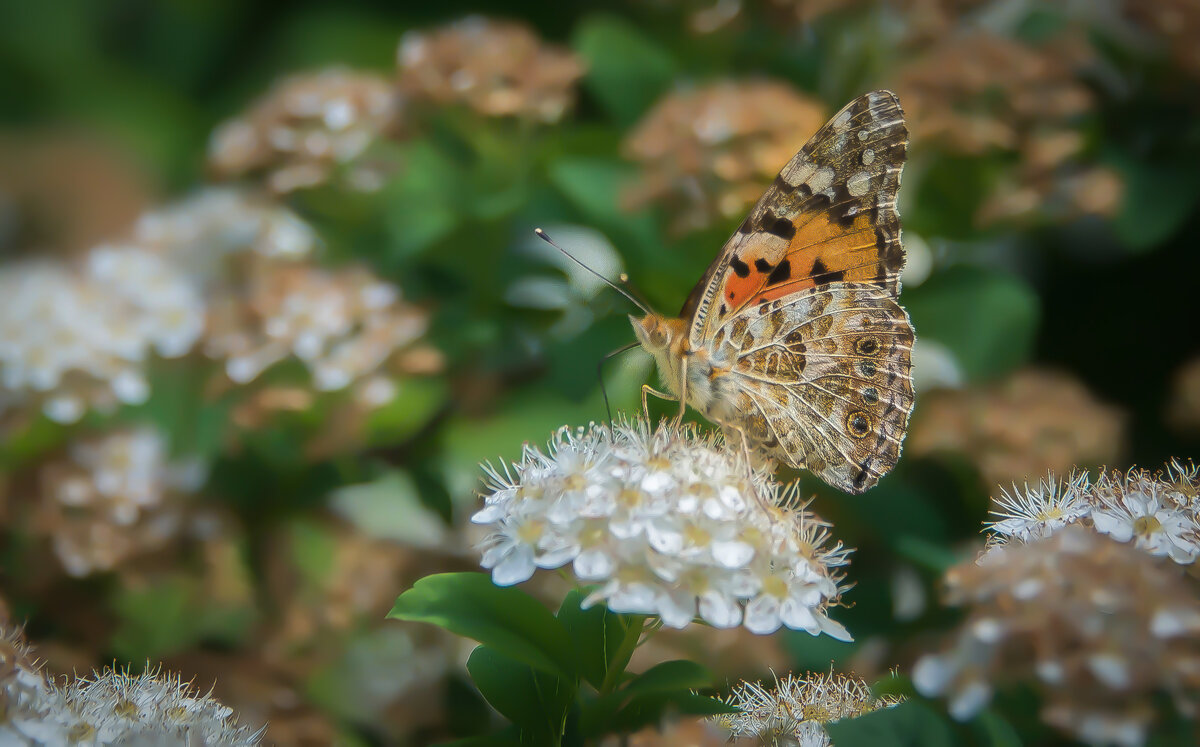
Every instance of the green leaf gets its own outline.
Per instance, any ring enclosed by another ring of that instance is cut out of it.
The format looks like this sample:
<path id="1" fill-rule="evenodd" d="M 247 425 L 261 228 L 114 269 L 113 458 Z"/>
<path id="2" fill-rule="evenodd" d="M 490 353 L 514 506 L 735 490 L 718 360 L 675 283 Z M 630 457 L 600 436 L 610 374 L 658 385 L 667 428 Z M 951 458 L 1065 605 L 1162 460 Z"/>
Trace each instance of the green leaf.
<path id="1" fill-rule="evenodd" d="M 707 698 L 697 702 L 691 699 L 693 689 L 711 686 L 712 677 L 708 670 L 696 663 L 685 660 L 676 660 L 662 663 L 631 679 L 619 690 L 607 693 L 587 704 L 581 715 L 581 729 L 586 736 L 594 736 L 616 730 L 634 730 L 657 720 L 669 706 L 680 712 L 710 714 L 730 711 L 723 703 Z M 715 708 L 719 710 L 705 710 L 701 708 Z"/>
<path id="2" fill-rule="evenodd" d="M 580 23 L 571 46 L 586 60 L 588 71 L 584 85 L 620 126 L 628 126 L 638 119 L 655 100 L 668 89 L 678 70 L 675 61 L 649 37 L 629 22 L 610 16 L 593 16 Z"/>
<path id="3" fill-rule="evenodd" d="M 459 210 L 462 202 L 461 168 L 427 142 L 415 141 L 398 148 L 397 160 L 401 163 L 400 172 L 382 191 L 387 206 L 386 223 L 394 253 L 401 256 L 412 256 L 420 253 L 454 231 L 460 220 Z"/>
<path id="4" fill-rule="evenodd" d="M 884 709 L 856 718 L 825 724 L 834 747 L 949 747 L 954 743 L 949 725 L 930 707 L 919 701 L 912 700 L 893 707 Z"/>
<path id="5" fill-rule="evenodd" d="M 370 483 L 347 485 L 332 492 L 329 501 L 330 510 L 348 520 L 366 536 L 391 540 L 416 548 L 433 549 L 446 542 L 446 526 L 442 519 L 422 503 L 413 479 L 405 472 L 392 469 Z"/>
<path id="6" fill-rule="evenodd" d="M 577 655 L 580 675 L 598 690 L 602 688 L 612 669 L 622 670 L 628 661 L 628 655 L 623 656 L 623 662 L 616 659 L 626 648 L 631 655 L 633 647 L 625 645 L 629 636 L 640 636 L 641 625 L 631 625 L 631 618 L 610 611 L 603 605 L 595 605 L 585 610 L 580 607 L 585 594 L 575 589 L 566 595 L 556 618 L 567 631 Z"/>
<path id="7" fill-rule="evenodd" d="M 396 444 L 410 439 L 436 415 L 449 398 L 449 389 L 445 381 L 440 379 L 405 378 L 398 380 L 396 396 L 389 402 L 372 413 L 367 422 L 367 439 L 370 444 Z"/>
<path id="8" fill-rule="evenodd" d="M 995 747 L 1021 747 L 1022 741 L 1020 736 L 1012 724 L 1001 716 L 993 709 L 984 711 L 971 721 L 972 730 L 982 736 L 980 743 Z"/>
<path id="9" fill-rule="evenodd" d="M 474 650 L 467 662 L 467 669 L 484 698 L 499 712 L 519 728 L 522 744 L 558 744 L 565 729 L 567 715 L 575 700 L 578 685 L 573 678 L 569 680 L 532 669 L 528 665 L 506 656 L 487 646 L 480 646 Z"/>
<path id="10" fill-rule="evenodd" d="M 625 695 L 641 695 L 655 693 L 665 693 L 677 690 L 688 690 L 712 686 L 712 675 L 706 668 L 697 663 L 687 660 L 674 660 L 661 663 L 630 680 L 622 690 Z"/>
<path id="11" fill-rule="evenodd" d="M 435 747 L 526 747 L 521 739 L 521 730 L 515 725 L 511 725 L 491 734 L 468 737 L 450 742 L 438 743 Z"/>
<path id="12" fill-rule="evenodd" d="M 1173 163 L 1151 163 L 1130 154 L 1120 153 L 1109 159 L 1121 175 L 1124 183 L 1123 202 L 1113 223 L 1116 235 L 1128 248 L 1136 252 L 1148 251 L 1170 239 L 1193 213 L 1200 196 L 1200 174 L 1186 158 Z"/>
<path id="13" fill-rule="evenodd" d="M 419 579 L 413 588 L 400 595 L 388 617 L 402 620 L 430 623 L 494 648 L 498 652 L 545 672 L 573 678 L 576 671 L 575 657 L 567 631 L 538 600 L 515 588 L 495 586 L 487 574 L 463 572 L 438 574 Z"/>
<path id="14" fill-rule="evenodd" d="M 936 275 L 924 284 L 906 293 L 904 301 L 919 339 L 930 339 L 944 344 L 953 352 L 968 376 L 974 379 L 1001 376 L 1026 361 L 1032 351 L 1040 309 L 1038 298 L 1028 284 L 1018 277 L 977 267 L 957 266 Z"/>
<path id="15" fill-rule="evenodd" d="M 630 700 L 608 723 L 608 732 L 633 732 L 649 726 L 660 724 L 667 715 L 687 715 L 706 716 L 731 712 L 731 707 L 714 698 L 685 691 L 669 693 L 651 693 L 638 696 Z"/>

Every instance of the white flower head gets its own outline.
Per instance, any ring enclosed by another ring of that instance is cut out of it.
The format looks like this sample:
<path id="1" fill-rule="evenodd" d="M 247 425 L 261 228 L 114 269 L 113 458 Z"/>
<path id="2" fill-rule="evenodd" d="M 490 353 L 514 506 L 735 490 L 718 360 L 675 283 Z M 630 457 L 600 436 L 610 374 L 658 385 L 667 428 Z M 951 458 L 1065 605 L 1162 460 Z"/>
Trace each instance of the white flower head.
<path id="1" fill-rule="evenodd" d="M 744 626 L 757 633 L 769 633 L 782 626 L 849 640 L 849 632 L 828 617 L 828 608 L 837 603 L 843 590 L 839 568 L 846 564 L 848 551 L 839 543 L 828 549 L 829 526 L 797 504 L 795 489 L 778 486 L 765 469 L 748 467 L 737 450 L 726 449 L 720 436 L 702 435 L 695 427 L 661 424 L 654 430 L 641 418 L 573 430 L 565 427 L 556 433 L 545 453 L 527 445 L 519 462 L 498 469 L 486 464 L 484 506 L 471 519 L 491 531 L 481 543 L 482 562 L 500 586 L 530 579 L 536 568 L 558 568 L 569 564 L 580 582 L 598 584 L 585 603 L 605 602 L 613 611 L 657 615 L 669 627 L 683 628 L 698 616 L 713 627 Z"/>
<path id="2" fill-rule="evenodd" d="M 1200 552 L 1200 525 L 1197 520 L 1194 496 L 1190 499 L 1180 491 L 1177 483 L 1167 482 L 1144 470 L 1132 469 L 1124 473 L 1117 471 L 1102 474 L 1093 489 L 1091 519 L 1096 530 L 1122 542 L 1134 542 L 1137 547 L 1157 556 L 1167 556 L 1177 563 L 1186 565 L 1194 563 Z"/>
<path id="3" fill-rule="evenodd" d="M 1092 509 L 1087 500 L 1089 477 L 1086 472 L 1073 473 L 1064 481 L 1060 481 L 1052 473 L 1032 487 L 1027 482 L 1022 490 L 1013 483 L 1011 492 L 1002 488 L 999 497 L 993 499 L 993 506 L 989 511 L 998 519 L 984 524 L 987 529 L 1005 539 L 1011 538 L 1023 542 L 1029 542 L 1048 536 L 1064 526 L 1074 523 L 1087 516 Z"/>
<path id="4" fill-rule="evenodd" d="M 260 744 L 264 732 L 239 725 L 232 710 L 207 694 L 201 694 L 177 675 L 155 668 L 138 675 L 112 669 L 57 684 L 36 665 L 19 631 L 0 629 L 0 644 L 8 673 L 0 681 L 0 698 L 6 703 L 5 722 L 0 727 L 0 742 L 7 744 L 80 744 L 97 745 L 216 744 L 240 747 Z"/>
<path id="5" fill-rule="evenodd" d="M 810 673 L 802 677 L 789 674 L 781 680 L 776 678 L 773 688 L 754 682 L 744 681 L 735 686 L 725 702 L 738 708 L 738 713 L 715 716 L 712 721 L 729 731 L 730 739 L 753 738 L 761 744 L 794 744 L 803 747 L 827 747 L 832 744 L 823 724 L 846 718 L 852 718 L 899 704 L 904 698 L 897 696 L 876 696 L 864 681 L 852 675 L 836 674 L 832 672 L 828 674 Z"/>

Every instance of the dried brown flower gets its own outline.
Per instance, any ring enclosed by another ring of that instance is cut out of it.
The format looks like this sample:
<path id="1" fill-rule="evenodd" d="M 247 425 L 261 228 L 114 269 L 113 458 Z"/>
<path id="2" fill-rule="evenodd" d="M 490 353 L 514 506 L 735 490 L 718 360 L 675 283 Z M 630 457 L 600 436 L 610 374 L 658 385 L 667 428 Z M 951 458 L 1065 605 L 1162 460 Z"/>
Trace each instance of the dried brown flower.
<path id="1" fill-rule="evenodd" d="M 959 21 L 963 15 L 987 0 L 893 0 L 886 2 L 867 0 L 659 0 L 658 4 L 678 7 L 687 14 L 688 24 L 692 31 L 701 34 L 716 32 L 752 19 L 786 28 L 801 29 L 819 22 L 827 15 L 849 11 L 859 14 L 878 8 L 886 8 L 896 13 L 895 20 L 889 17 L 903 41 L 913 43 L 943 35 Z"/>
<path id="2" fill-rule="evenodd" d="M 1152 696 L 1160 691 L 1170 694 L 1183 714 L 1194 713 L 1200 688 L 1200 601 L 1193 581 L 1176 568 L 1136 548 L 1076 525 L 1027 544 L 1011 544 L 991 550 L 976 562 L 966 562 L 950 570 L 945 579 L 947 604 L 967 607 L 967 618 L 942 653 L 927 655 L 915 664 L 913 682 L 926 696 L 947 695 L 952 716 L 967 719 L 989 703 L 993 690 L 1017 682 L 1034 684 L 1045 694 L 1042 719 L 1088 743 L 1140 745 L 1155 713 Z"/>
<path id="3" fill-rule="evenodd" d="M 372 142 L 396 125 L 399 114 L 398 100 L 391 83 L 384 76 L 333 68 L 320 71 L 290 76 L 279 82 L 244 114 L 222 124 L 213 134 L 209 149 L 209 165 L 217 176 L 227 178 L 254 172 L 264 172 L 267 185 L 276 193 L 285 193 L 327 182 L 335 170 L 357 160 Z M 378 187 L 380 183 L 365 166 L 347 173 L 351 186 Z"/>
<path id="4" fill-rule="evenodd" d="M 715 220 L 740 216 L 762 193 L 778 171 L 825 121 L 826 107 L 782 83 L 773 81 L 723 81 L 695 89 L 672 93 L 656 105 L 629 135 L 623 146 L 624 153 L 642 167 L 639 179 L 622 197 L 627 209 L 637 209 L 651 204 L 664 207 L 672 217 L 672 229 L 677 233 L 707 226 Z"/>
<path id="5" fill-rule="evenodd" d="M 69 253 L 81 251 L 125 229 L 151 199 L 153 188 L 148 177 L 128 154 L 94 137 L 68 132 L 37 133 L 0 133 L 0 201 L 5 211 L 4 225 L 0 229 L 0 251 L 54 250 Z"/>
<path id="6" fill-rule="evenodd" d="M 544 122 L 554 122 L 560 119 L 573 102 L 576 82 L 584 73 L 583 63 L 567 49 L 542 42 L 531 29 L 522 24 L 470 16 L 459 21 L 431 31 L 407 33 L 402 39 L 398 50 L 399 88 L 407 101 L 440 105 L 463 104 L 486 116 L 505 117 L 510 116 Z"/>
<path id="7" fill-rule="evenodd" d="M 1200 6 L 1192 0 L 1125 0 L 1124 11 L 1134 22 L 1146 27 L 1163 39 L 1173 60 L 1180 68 L 1193 77 L 1200 78 L 1200 46 L 1195 42 L 1200 36 Z"/>
<path id="8" fill-rule="evenodd" d="M 204 465 L 195 460 L 169 462 L 165 438 L 152 428 L 118 431 L 72 443 L 63 458 L 52 460 L 40 468 L 41 490 L 35 505 L 33 523 L 38 534 L 50 538 L 55 553 L 69 575 L 82 576 L 113 569 L 131 557 L 163 547 L 180 533 L 188 496 L 199 488 L 205 477 Z"/>
<path id="9" fill-rule="evenodd" d="M 976 31 L 944 38 L 900 71 L 897 86 L 915 143 L 933 144 L 948 151 L 971 155 L 1009 152 L 1017 157 L 1015 165 L 1002 175 L 975 217 L 982 223 L 1034 216 L 1069 217 L 1087 213 L 1111 214 L 1119 204 L 1122 186 L 1114 172 L 1087 164 L 1084 154 L 1084 140 L 1074 121 L 1094 109 L 1093 95 L 1075 75 L 1075 68 L 1091 54 L 1089 46 L 1069 34 L 1044 48 Z"/>
<path id="10" fill-rule="evenodd" d="M 1078 380 L 1068 374 L 1037 369 L 1026 369 L 993 386 L 963 390 L 935 390 L 926 395 L 905 445 L 911 455 L 926 455 L 937 452 L 960 452 L 975 464 L 987 484 L 1006 484 L 1050 471 L 1065 474 L 1077 464 L 1100 464 L 1118 459 L 1123 442 L 1123 417 L 1117 409 L 1098 402 Z"/>
<path id="11" fill-rule="evenodd" d="M 1178 430 L 1194 432 L 1200 431 L 1200 357 L 1196 357 L 1182 365 L 1174 374 L 1166 417 L 1169 423 Z"/>

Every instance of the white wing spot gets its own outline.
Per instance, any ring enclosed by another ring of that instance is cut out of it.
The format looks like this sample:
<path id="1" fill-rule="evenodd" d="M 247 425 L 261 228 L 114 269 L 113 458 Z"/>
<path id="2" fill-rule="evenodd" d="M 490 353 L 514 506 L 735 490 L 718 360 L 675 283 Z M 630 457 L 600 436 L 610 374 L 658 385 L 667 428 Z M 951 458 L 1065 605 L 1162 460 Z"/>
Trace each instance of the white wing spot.
<path id="1" fill-rule="evenodd" d="M 853 196 L 860 197 L 868 193 L 871 186 L 871 174 L 865 171 L 861 171 L 852 175 L 847 181 L 846 186 L 849 193 Z"/>
<path id="2" fill-rule="evenodd" d="M 833 127 L 838 130 L 844 130 L 848 128 L 852 116 L 850 111 L 847 109 L 839 113 L 832 123 Z"/>
<path id="3" fill-rule="evenodd" d="M 816 170 L 806 181 L 813 194 L 823 192 L 831 186 L 835 175 L 832 168 L 827 167 Z"/>
<path id="4" fill-rule="evenodd" d="M 863 151 L 862 156 L 862 161 L 863 165 L 869 166 L 874 162 L 876 155 L 873 149 L 868 148 Z"/>

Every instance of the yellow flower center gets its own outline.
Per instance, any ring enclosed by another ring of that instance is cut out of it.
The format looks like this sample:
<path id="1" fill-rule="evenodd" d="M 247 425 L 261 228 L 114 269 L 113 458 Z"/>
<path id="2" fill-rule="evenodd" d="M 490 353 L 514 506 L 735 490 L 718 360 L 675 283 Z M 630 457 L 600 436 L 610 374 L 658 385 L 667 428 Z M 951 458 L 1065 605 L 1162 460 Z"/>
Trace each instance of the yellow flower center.
<path id="1" fill-rule="evenodd" d="M 643 494 L 640 490 L 627 488 L 622 490 L 618 496 L 618 503 L 625 508 L 632 508 L 641 505 L 643 501 Z"/>
<path id="2" fill-rule="evenodd" d="M 697 525 L 688 525 L 685 530 L 684 535 L 687 542 L 693 546 L 703 546 L 708 544 L 711 540 L 711 534 Z"/>
<path id="3" fill-rule="evenodd" d="M 544 530 L 544 522 L 537 520 L 531 520 L 520 527 L 517 533 L 522 542 L 529 544 L 534 544 L 541 536 Z"/>
<path id="4" fill-rule="evenodd" d="M 1154 515 L 1140 516 L 1134 521 L 1134 530 L 1135 534 L 1144 536 L 1159 532 L 1162 528 L 1161 522 Z"/>
<path id="5" fill-rule="evenodd" d="M 586 487 L 586 481 L 582 474 L 575 473 L 568 476 L 564 481 L 564 491 L 576 491 L 581 490 Z"/>
<path id="6" fill-rule="evenodd" d="M 767 577 L 763 583 L 763 592 L 771 596 L 778 598 L 783 598 L 787 596 L 788 590 L 786 582 L 778 576 L 773 575 Z"/>

